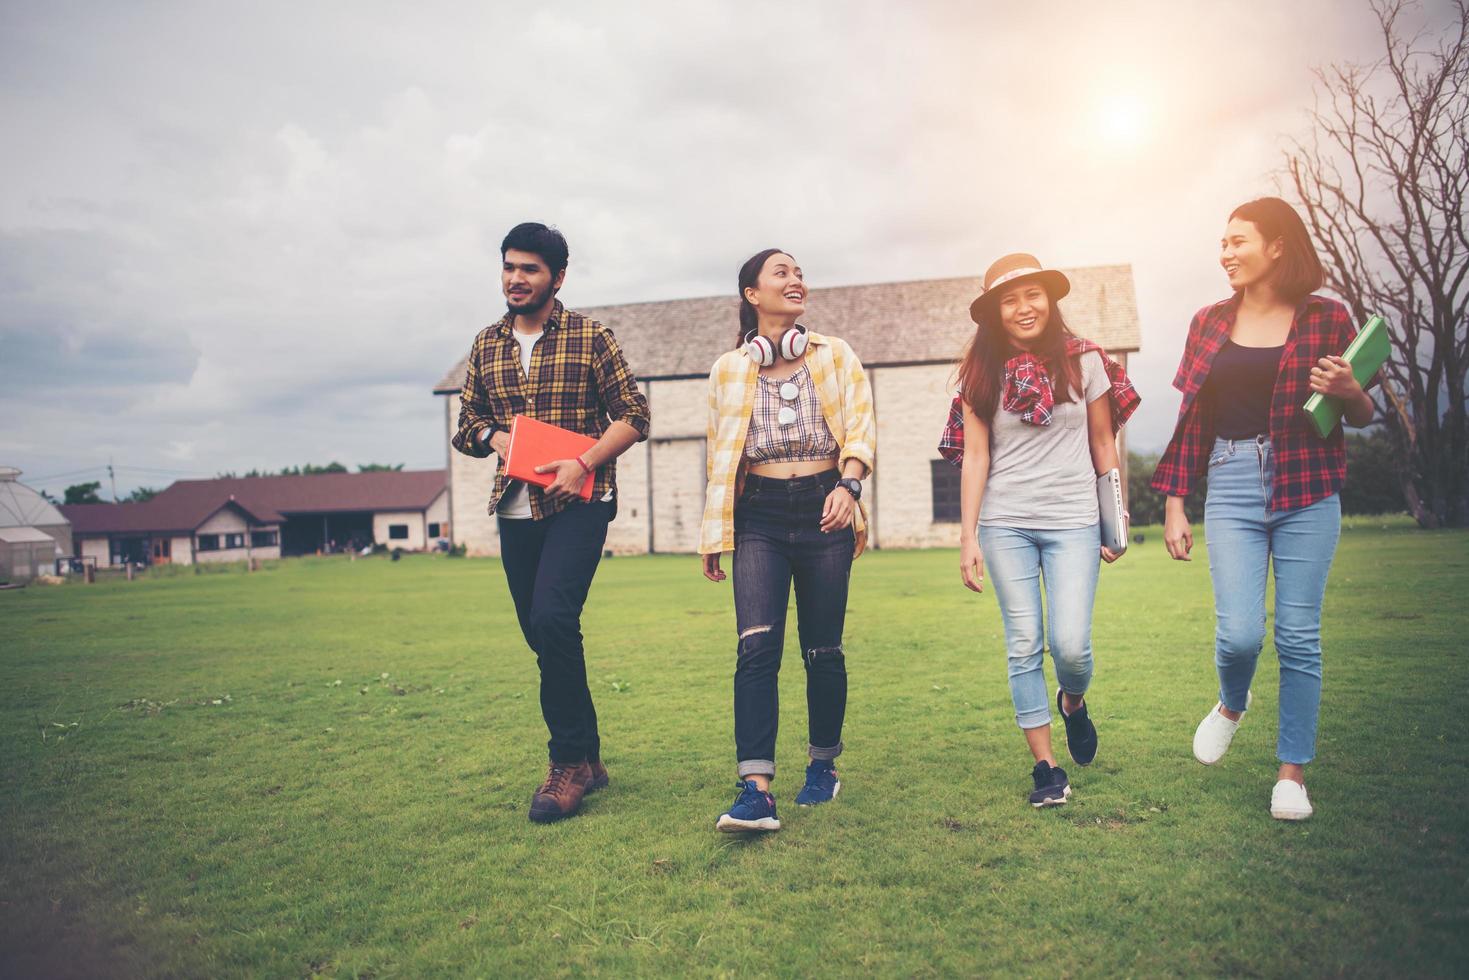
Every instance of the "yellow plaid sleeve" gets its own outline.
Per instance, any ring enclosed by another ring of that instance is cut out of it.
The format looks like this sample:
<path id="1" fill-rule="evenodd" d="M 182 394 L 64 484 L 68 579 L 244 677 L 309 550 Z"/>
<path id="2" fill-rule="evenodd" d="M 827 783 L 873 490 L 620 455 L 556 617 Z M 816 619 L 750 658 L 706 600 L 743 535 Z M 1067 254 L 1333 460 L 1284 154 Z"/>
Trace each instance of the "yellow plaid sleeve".
<path id="1" fill-rule="evenodd" d="M 702 555 L 733 550 L 733 513 L 745 438 L 753 400 L 755 365 L 738 350 L 722 355 L 711 370 L 709 386 L 709 412 L 706 449 L 706 501 L 700 528 L 699 551 Z"/>
<path id="2" fill-rule="evenodd" d="M 839 467 L 849 459 L 856 459 L 865 465 L 870 476 L 874 468 L 876 444 L 876 427 L 871 386 L 860 361 L 845 341 L 836 338 L 832 346 L 838 362 L 838 370 L 843 386 L 843 412 L 846 430 L 842 440 Z"/>

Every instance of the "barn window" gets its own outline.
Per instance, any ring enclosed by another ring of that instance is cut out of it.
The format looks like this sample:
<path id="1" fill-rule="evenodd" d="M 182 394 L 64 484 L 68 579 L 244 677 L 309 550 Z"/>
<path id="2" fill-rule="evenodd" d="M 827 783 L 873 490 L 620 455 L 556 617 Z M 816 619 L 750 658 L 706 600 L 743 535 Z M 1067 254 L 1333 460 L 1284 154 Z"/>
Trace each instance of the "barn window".
<path id="1" fill-rule="evenodd" d="M 437 538 L 441 536 L 441 524 L 437 522 L 428 523 L 427 535 L 432 538 Z"/>
<path id="2" fill-rule="evenodd" d="M 409 538 L 409 528 L 407 524 L 393 524 L 388 527 L 389 534 L 389 538 L 395 540 L 401 540 Z"/>
<path id="3" fill-rule="evenodd" d="M 245 537 L 243 533 L 230 533 L 225 535 L 225 541 L 224 545 L 225 549 L 236 549 L 245 547 Z"/>
<path id="4" fill-rule="evenodd" d="M 251 532 L 251 547 L 272 547 L 278 545 L 278 532 L 274 530 L 268 531 L 255 531 Z"/>
<path id="5" fill-rule="evenodd" d="M 932 510 L 932 519 L 935 523 L 944 522 L 957 522 L 961 520 L 960 486 L 961 482 L 961 470 L 943 459 L 931 460 Z"/>
<path id="6" fill-rule="evenodd" d="M 220 536 L 216 534 L 202 534 L 198 536 L 198 551 L 211 551 L 220 550 Z"/>

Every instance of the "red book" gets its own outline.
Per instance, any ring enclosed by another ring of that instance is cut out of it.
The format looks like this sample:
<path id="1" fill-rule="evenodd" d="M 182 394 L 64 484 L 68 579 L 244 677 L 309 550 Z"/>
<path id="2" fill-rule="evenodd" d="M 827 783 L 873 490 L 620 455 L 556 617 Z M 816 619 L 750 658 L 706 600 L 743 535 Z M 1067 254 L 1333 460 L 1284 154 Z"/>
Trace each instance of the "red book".
<path id="1" fill-rule="evenodd" d="M 596 444 L 596 439 L 521 415 L 515 415 L 510 430 L 510 442 L 505 461 L 507 477 L 546 488 L 554 481 L 554 473 L 537 473 L 534 468 L 558 460 L 576 458 Z M 595 480 L 595 471 L 587 474 L 578 493 L 583 500 L 590 501 Z"/>

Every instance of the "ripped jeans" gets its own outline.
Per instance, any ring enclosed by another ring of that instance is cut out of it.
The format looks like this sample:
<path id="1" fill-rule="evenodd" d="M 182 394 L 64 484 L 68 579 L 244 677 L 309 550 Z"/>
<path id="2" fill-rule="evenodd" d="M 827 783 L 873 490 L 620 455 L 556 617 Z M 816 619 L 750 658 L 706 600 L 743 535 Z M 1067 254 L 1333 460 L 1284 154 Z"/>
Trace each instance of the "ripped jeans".
<path id="1" fill-rule="evenodd" d="M 783 480 L 749 476 L 735 508 L 735 548 L 731 565 L 739 637 L 734 685 L 735 736 L 740 778 L 756 774 L 774 777 L 778 722 L 778 675 L 781 663 L 790 590 L 794 581 L 798 632 L 806 674 L 810 754 L 813 759 L 835 759 L 841 752 L 847 685 L 842 639 L 855 537 L 850 527 L 826 534 L 818 527 L 827 495 L 834 489 L 839 474 L 833 470 L 814 476 Z"/>

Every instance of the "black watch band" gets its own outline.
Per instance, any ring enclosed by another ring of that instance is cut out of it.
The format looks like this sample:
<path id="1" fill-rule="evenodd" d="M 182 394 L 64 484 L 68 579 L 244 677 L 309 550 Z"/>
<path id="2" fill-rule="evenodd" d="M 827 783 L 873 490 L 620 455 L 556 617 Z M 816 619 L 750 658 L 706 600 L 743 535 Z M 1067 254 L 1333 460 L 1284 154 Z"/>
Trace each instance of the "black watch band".
<path id="1" fill-rule="evenodd" d="M 862 485 L 860 481 L 854 478 L 842 478 L 837 481 L 837 486 L 847 490 L 851 495 L 855 501 L 859 501 L 862 494 Z"/>

